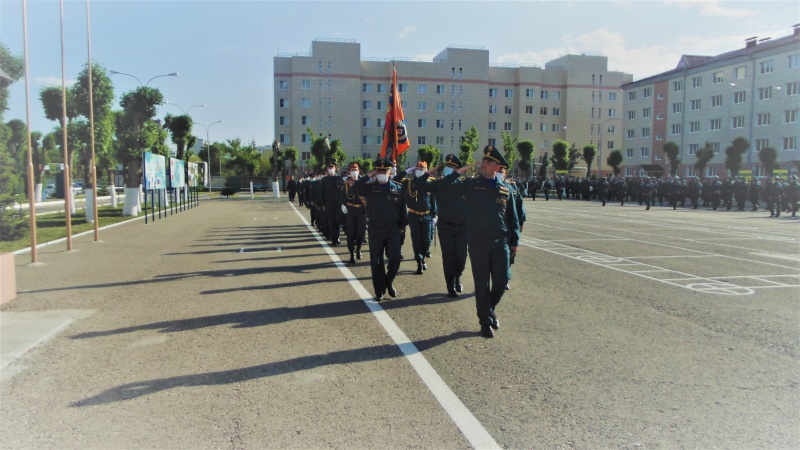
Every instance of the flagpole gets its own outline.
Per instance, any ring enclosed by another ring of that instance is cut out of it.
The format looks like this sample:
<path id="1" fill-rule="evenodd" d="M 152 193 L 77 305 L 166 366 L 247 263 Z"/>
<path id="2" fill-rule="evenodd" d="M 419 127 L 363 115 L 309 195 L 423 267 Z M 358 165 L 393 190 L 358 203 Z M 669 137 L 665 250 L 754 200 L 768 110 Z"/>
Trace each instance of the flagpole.
<path id="1" fill-rule="evenodd" d="M 91 33 L 90 10 L 89 0 L 86 0 L 87 29 L 88 65 L 89 101 L 90 121 L 91 157 L 91 175 L 93 206 L 92 216 L 94 224 L 94 240 L 99 242 L 99 226 L 97 186 L 95 143 L 95 129 L 93 107 L 93 79 L 91 49 Z"/>
<path id="2" fill-rule="evenodd" d="M 34 171 L 32 155 L 31 129 L 29 80 L 30 80 L 28 64 L 27 14 L 26 0 L 22 1 L 23 12 L 23 28 L 24 50 L 24 68 L 26 107 L 27 125 L 28 138 L 27 143 L 28 166 L 27 170 L 28 176 L 27 184 L 28 188 L 29 212 L 29 219 L 31 250 L 31 263 L 37 263 L 37 240 L 35 195 L 34 188 Z"/>

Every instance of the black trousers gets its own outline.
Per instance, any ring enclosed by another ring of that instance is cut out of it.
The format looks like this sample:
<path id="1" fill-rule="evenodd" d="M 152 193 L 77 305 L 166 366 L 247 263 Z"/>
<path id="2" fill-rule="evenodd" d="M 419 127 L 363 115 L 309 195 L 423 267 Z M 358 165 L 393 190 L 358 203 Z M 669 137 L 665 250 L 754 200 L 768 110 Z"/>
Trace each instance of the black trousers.
<path id="1" fill-rule="evenodd" d="M 348 206 L 348 212 L 345 216 L 345 228 L 347 239 L 347 247 L 350 252 L 356 251 L 360 251 L 361 245 L 365 236 L 366 226 L 366 219 L 365 212 L 363 207 L 359 208 Z"/>
<path id="2" fill-rule="evenodd" d="M 392 284 L 399 270 L 400 264 L 400 231 L 397 225 L 386 226 L 382 227 L 372 223 L 371 220 L 368 236 L 369 249 L 372 280 L 375 293 L 382 295 L 386 292 L 386 287 Z M 387 254 L 388 264 L 384 265 L 384 254 Z"/>
<path id="3" fill-rule="evenodd" d="M 430 216 L 421 216 L 413 214 L 409 214 L 409 220 L 408 231 L 411 236 L 413 252 L 414 252 L 414 260 L 418 262 L 424 261 L 426 255 L 430 250 L 432 238 L 431 227 L 432 225 Z"/>
<path id="4" fill-rule="evenodd" d="M 340 232 L 340 223 L 338 219 L 340 210 L 340 206 L 336 203 L 332 204 L 326 205 L 325 212 L 325 218 L 326 222 L 325 231 L 328 238 L 331 242 L 335 243 L 339 242 Z"/>
<path id="5" fill-rule="evenodd" d="M 505 292 L 505 288 L 510 278 L 510 250 L 506 239 L 487 239 L 470 236 L 468 248 L 475 288 L 476 310 L 480 325 L 491 325 L 496 317 L 495 310 Z"/>
<path id="6" fill-rule="evenodd" d="M 447 287 L 453 287 L 456 279 L 462 276 L 466 264 L 468 241 L 468 235 L 465 224 L 452 224 L 445 222 L 439 221 L 437 225 L 439 240 L 439 244 L 441 249 L 443 270 Z"/>

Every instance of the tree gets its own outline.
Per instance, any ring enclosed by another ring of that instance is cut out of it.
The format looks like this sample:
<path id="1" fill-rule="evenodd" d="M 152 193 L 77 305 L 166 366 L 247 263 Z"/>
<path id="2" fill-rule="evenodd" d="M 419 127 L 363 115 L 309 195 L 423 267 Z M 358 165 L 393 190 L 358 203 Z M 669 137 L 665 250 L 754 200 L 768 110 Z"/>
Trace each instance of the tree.
<path id="1" fill-rule="evenodd" d="M 24 75 L 24 62 L 22 57 L 12 55 L 8 48 L 0 42 L 0 67 L 7 74 L 9 78 L 0 77 L 0 240 L 15 240 L 21 238 L 27 229 L 27 221 L 24 215 L 13 208 L 6 208 L 15 202 L 15 194 L 10 190 L 11 186 L 16 185 L 18 181 L 17 174 L 14 169 L 14 160 L 5 145 L 10 133 L 4 121 L 4 113 L 8 108 L 9 86 Z"/>
<path id="2" fill-rule="evenodd" d="M 233 169 L 238 176 L 253 176 L 260 171 L 261 152 L 257 149 L 254 141 L 247 145 L 242 145 L 241 140 L 238 138 L 227 140 L 229 158 L 226 166 Z"/>
<path id="3" fill-rule="evenodd" d="M 737 177 L 741 166 L 743 153 L 746 153 L 749 148 L 749 143 L 747 139 L 743 137 L 737 137 L 732 141 L 732 145 L 726 148 L 726 156 L 725 165 L 733 177 Z"/>
<path id="4" fill-rule="evenodd" d="M 697 150 L 695 154 L 697 160 L 694 165 L 695 171 L 700 173 L 701 180 L 704 176 L 705 170 L 708 164 L 714 157 L 714 153 L 713 148 L 710 142 L 706 142 L 703 148 Z"/>
<path id="5" fill-rule="evenodd" d="M 464 166 L 474 163 L 473 154 L 478 148 L 479 142 L 479 134 L 477 130 L 474 126 L 471 126 L 460 138 L 459 150 L 460 148 L 459 158 Z"/>
<path id="6" fill-rule="evenodd" d="M 78 76 L 77 82 L 69 91 L 71 95 L 76 116 L 83 117 L 82 124 L 83 132 L 78 134 L 76 141 L 79 160 L 82 171 L 82 178 L 87 182 L 87 188 L 92 188 L 91 181 L 92 149 L 91 144 L 90 115 L 94 115 L 94 152 L 96 160 L 111 162 L 114 131 L 114 121 L 111 109 L 114 96 L 113 83 L 103 67 L 93 63 L 91 67 L 92 101 L 92 106 L 90 110 L 89 99 L 89 67 L 86 63 Z M 109 170 L 111 165 L 103 166 L 97 165 L 100 169 Z"/>
<path id="7" fill-rule="evenodd" d="M 139 188 L 142 174 L 141 170 L 142 152 L 148 150 L 156 144 L 160 136 L 149 124 L 154 124 L 159 128 L 152 119 L 155 115 L 157 106 L 163 104 L 163 95 L 155 88 L 141 86 L 136 89 L 125 93 L 120 101 L 120 105 L 124 110 L 116 116 L 116 127 L 118 143 L 117 152 L 117 158 L 123 166 L 123 175 L 127 189 Z"/>
<path id="8" fill-rule="evenodd" d="M 174 116 L 168 113 L 165 117 L 164 120 L 163 128 L 169 131 L 172 141 L 176 146 L 176 158 L 180 160 L 184 159 L 187 142 L 191 136 L 193 121 L 190 115 L 182 115 Z"/>
<path id="9" fill-rule="evenodd" d="M 8 102 L 9 94 L 8 87 L 16 81 L 22 78 L 24 74 L 24 59 L 20 56 L 16 56 L 12 54 L 6 45 L 0 42 L 0 68 L 8 75 L 9 79 L 0 77 L 0 123 L 3 122 L 2 118 L 5 112 L 8 108 Z"/>
<path id="10" fill-rule="evenodd" d="M 539 174 L 540 179 L 544 179 L 546 176 L 547 172 L 547 168 L 549 164 L 548 154 L 549 153 L 545 152 L 542 158 L 540 167 Z"/>
<path id="11" fill-rule="evenodd" d="M 555 170 L 567 170 L 568 166 L 567 157 L 568 142 L 559 139 L 554 142 L 552 146 L 553 155 L 550 159 L 550 161 L 553 165 Z"/>
<path id="12" fill-rule="evenodd" d="M 758 153 L 758 157 L 764 166 L 767 176 L 772 176 L 772 171 L 776 168 L 777 164 L 776 163 L 778 154 L 774 147 L 763 147 Z"/>
<path id="13" fill-rule="evenodd" d="M 283 150 L 283 156 L 282 161 L 290 161 L 291 169 L 293 175 L 297 168 L 297 161 L 299 156 L 299 152 L 297 148 L 290 146 Z"/>
<path id="14" fill-rule="evenodd" d="M 587 171 L 586 176 L 588 177 L 592 167 L 594 159 L 597 153 L 597 149 L 595 145 L 591 144 L 587 144 L 589 145 L 584 146 L 583 151 L 582 158 L 585 162 L 587 166 Z"/>
<path id="15" fill-rule="evenodd" d="M 437 147 L 430 145 L 424 145 L 418 149 L 418 161 L 425 161 L 429 167 L 433 167 L 439 165 L 442 159 L 441 156 L 441 151 Z"/>
<path id="16" fill-rule="evenodd" d="M 519 162 L 519 168 L 523 171 L 523 175 L 526 179 L 530 178 L 532 165 L 533 155 L 535 151 L 535 145 L 531 140 L 519 141 L 516 146 L 518 154 L 520 155 Z"/>
<path id="17" fill-rule="evenodd" d="M 568 153 L 568 157 L 567 159 L 568 163 L 567 170 L 572 171 L 581 157 L 581 152 L 577 148 L 574 143 L 573 143 L 569 149 Z M 587 175 L 588 177 L 588 170 Z"/>
<path id="18" fill-rule="evenodd" d="M 612 167 L 614 175 L 618 177 L 621 171 L 620 166 L 624 159 L 622 154 L 620 150 L 615 150 L 610 153 L 611 154 L 607 157 L 606 164 Z"/>
<path id="19" fill-rule="evenodd" d="M 679 165 L 681 161 L 679 157 L 680 147 L 676 143 L 672 141 L 668 141 L 663 145 L 663 150 L 667 157 L 669 161 L 670 165 L 670 171 L 669 175 L 673 176 L 677 175 Z"/>
<path id="20" fill-rule="evenodd" d="M 512 138 L 510 133 L 501 132 L 501 138 L 503 142 L 503 146 L 504 156 L 509 163 L 508 172 L 509 174 L 513 172 L 514 164 L 519 158 L 519 154 L 517 151 L 515 144 L 518 139 L 516 138 Z"/>

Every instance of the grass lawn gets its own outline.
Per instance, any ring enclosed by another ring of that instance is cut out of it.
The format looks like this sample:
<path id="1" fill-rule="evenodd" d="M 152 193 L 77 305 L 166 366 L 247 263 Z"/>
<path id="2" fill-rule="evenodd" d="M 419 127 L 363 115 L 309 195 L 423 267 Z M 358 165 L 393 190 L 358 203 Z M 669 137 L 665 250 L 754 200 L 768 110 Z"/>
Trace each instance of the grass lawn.
<path id="1" fill-rule="evenodd" d="M 37 244 L 55 240 L 66 237 L 66 222 L 65 213 L 61 212 L 59 213 L 37 215 L 36 223 L 37 235 Z M 132 219 L 135 217 L 122 215 L 122 207 L 115 208 L 110 206 L 105 206 L 98 209 L 98 227 L 102 227 Z M 28 230 L 23 238 L 17 240 L 0 242 L 0 253 L 11 252 L 30 247 L 30 234 Z M 83 211 L 79 211 L 76 216 L 71 217 L 72 235 L 94 229 L 94 224 L 85 221 L 85 214 Z"/>

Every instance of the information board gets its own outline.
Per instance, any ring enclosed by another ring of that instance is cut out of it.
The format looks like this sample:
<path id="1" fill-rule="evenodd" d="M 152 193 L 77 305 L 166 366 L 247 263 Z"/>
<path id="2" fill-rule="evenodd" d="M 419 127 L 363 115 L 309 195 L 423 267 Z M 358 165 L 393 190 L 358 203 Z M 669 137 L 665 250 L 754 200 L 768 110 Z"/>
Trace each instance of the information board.
<path id="1" fill-rule="evenodd" d="M 186 186 L 185 177 L 185 161 L 174 158 L 170 158 L 169 162 L 170 164 L 170 188 L 182 188 Z"/>
<path id="2" fill-rule="evenodd" d="M 146 190 L 162 189 L 166 189 L 166 182 L 167 178 L 166 173 L 166 160 L 165 156 L 156 154 L 149 152 L 143 152 L 143 176 Z"/>

